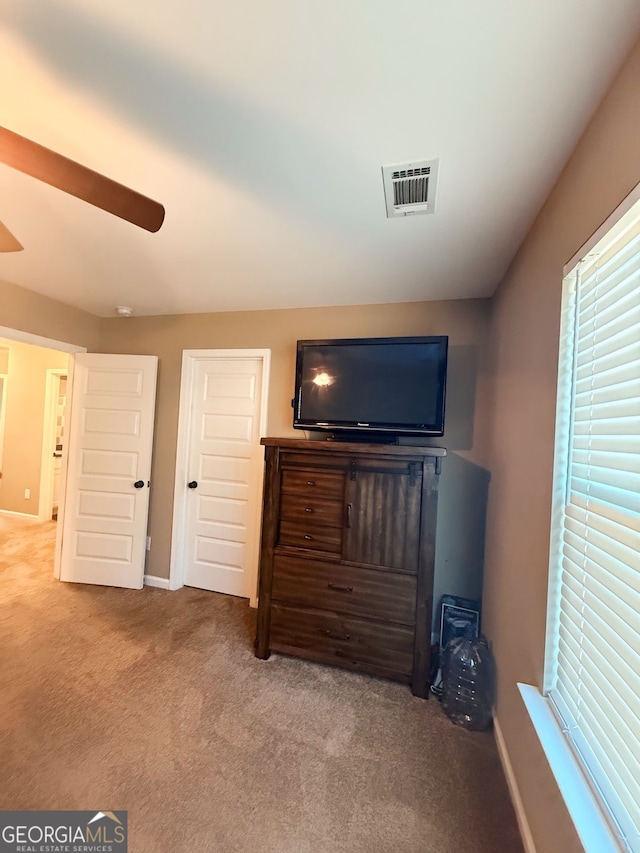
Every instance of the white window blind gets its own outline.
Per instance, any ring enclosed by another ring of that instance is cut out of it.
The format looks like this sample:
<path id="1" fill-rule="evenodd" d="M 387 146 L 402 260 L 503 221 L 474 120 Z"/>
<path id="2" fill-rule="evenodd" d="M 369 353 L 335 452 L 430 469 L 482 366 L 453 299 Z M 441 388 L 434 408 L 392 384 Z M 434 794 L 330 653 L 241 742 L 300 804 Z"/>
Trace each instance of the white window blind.
<path id="1" fill-rule="evenodd" d="M 551 555 L 546 689 L 572 745 L 619 833 L 622 848 L 640 853 L 640 206 L 636 204 L 566 278 L 562 312 Z"/>

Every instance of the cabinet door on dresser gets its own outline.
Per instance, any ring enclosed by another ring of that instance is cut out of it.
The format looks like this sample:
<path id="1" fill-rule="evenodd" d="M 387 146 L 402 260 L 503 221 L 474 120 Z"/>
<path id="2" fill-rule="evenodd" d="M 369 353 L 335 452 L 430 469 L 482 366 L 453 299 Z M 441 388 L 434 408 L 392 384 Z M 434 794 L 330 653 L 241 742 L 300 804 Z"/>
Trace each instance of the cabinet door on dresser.
<path id="1" fill-rule="evenodd" d="M 404 571 L 415 574 L 418 568 L 422 485 L 422 466 L 412 463 L 400 465 L 396 462 L 385 465 L 383 460 L 375 464 L 361 463 L 353 468 L 347 477 L 345 498 L 346 502 L 346 527 L 343 546 L 343 560 Z"/>

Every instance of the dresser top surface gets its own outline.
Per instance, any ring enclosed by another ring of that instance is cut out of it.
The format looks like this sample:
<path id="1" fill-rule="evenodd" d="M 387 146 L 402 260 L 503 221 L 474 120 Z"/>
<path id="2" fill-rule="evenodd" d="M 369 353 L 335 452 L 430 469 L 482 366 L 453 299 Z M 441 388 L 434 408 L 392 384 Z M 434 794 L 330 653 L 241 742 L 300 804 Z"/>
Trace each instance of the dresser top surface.
<path id="1" fill-rule="evenodd" d="M 349 442 L 329 440 L 310 440 L 291 438 L 263 437 L 260 443 L 267 447 L 277 447 L 281 449 L 336 454 L 341 453 L 348 454 L 361 453 L 400 457 L 432 457 L 441 458 L 447 455 L 446 448 L 411 445 L 401 445 L 367 442 Z"/>

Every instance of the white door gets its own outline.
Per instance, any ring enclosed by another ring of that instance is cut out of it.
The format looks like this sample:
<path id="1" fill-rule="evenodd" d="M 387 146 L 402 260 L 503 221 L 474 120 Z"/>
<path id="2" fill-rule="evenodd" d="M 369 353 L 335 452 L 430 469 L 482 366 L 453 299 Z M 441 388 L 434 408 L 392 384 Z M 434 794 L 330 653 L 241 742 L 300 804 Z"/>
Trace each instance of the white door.
<path id="1" fill-rule="evenodd" d="M 68 432 L 69 448 L 60 570 L 60 580 L 140 589 L 143 584 L 154 417 L 157 357 L 86 353 L 76 355 Z"/>
<path id="2" fill-rule="evenodd" d="M 177 490 L 181 490 L 184 504 L 184 523 L 182 527 L 184 562 L 184 584 L 191 586 L 243 597 L 255 596 L 257 571 L 263 456 L 260 440 L 266 417 L 266 395 L 264 388 L 265 356 L 224 356 L 191 358 L 190 378 L 182 388 L 181 415 L 189 411 L 187 465 L 178 467 Z"/>

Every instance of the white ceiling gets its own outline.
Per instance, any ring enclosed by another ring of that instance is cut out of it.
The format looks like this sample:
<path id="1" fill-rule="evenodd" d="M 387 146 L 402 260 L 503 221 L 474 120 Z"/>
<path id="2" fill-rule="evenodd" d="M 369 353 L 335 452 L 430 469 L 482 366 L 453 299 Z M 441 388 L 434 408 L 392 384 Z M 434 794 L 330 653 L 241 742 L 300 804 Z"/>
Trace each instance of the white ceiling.
<path id="1" fill-rule="evenodd" d="M 494 290 L 588 120 L 640 30 L 640 3 L 634 0 L 323 0 L 314 3 L 301 0 L 134 0 L 4 0 L 0 6 L 0 123 L 164 203 L 168 214 L 161 230 L 152 235 L 0 164 L 0 218 L 26 248 L 22 253 L 0 255 L 0 277 L 103 316 L 113 315 L 115 304 L 132 305 L 137 315 L 263 308 L 371 303 L 486 296 Z M 436 214 L 387 220 L 380 166 L 433 157 L 441 159 Z"/>

